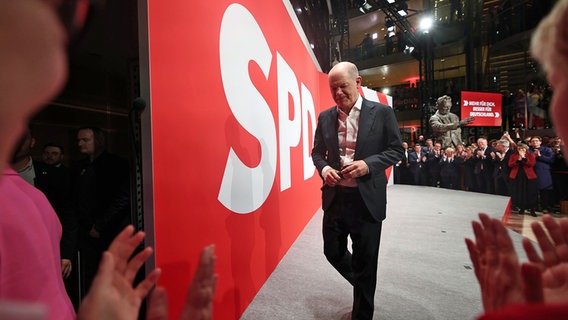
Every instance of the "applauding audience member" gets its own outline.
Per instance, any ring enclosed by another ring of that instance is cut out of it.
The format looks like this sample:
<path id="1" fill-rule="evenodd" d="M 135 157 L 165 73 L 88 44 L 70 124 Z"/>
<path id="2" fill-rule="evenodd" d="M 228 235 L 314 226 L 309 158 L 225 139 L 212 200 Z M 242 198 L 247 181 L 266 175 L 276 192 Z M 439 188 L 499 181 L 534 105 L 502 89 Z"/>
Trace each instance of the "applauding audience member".
<path id="1" fill-rule="evenodd" d="M 558 224 L 552 217 L 546 215 L 542 217 L 547 233 L 539 222 L 534 222 L 531 226 L 538 241 L 542 256 L 538 254 L 528 238 L 523 239 L 523 246 L 530 261 L 521 265 L 508 232 L 500 220 L 491 218 L 484 214 L 479 214 L 481 222 L 472 221 L 476 241 L 465 239 L 476 276 L 480 285 L 482 300 L 485 312 L 479 319 L 487 320 L 492 319 L 564 319 L 568 314 L 568 219 L 563 217 Z"/>
<path id="2" fill-rule="evenodd" d="M 482 299 L 485 312 L 480 318 L 484 320 L 495 319 L 568 319 L 568 220 L 564 218 L 557 222 L 551 217 L 546 215 L 541 218 L 547 232 L 535 221 L 531 226 L 541 248 L 542 256 L 538 254 L 529 239 L 523 239 L 523 243 L 529 262 L 520 264 L 511 240 L 501 221 L 481 214 L 481 223 L 472 222 L 476 240 L 465 239 L 481 290 Z M 568 0 L 559 0 L 551 12 L 540 24 L 534 33 L 531 45 L 532 54 L 542 64 L 550 82 L 556 89 L 550 108 L 550 112 L 558 134 L 562 139 L 568 137 L 568 109 L 563 104 L 568 98 Z"/>
<path id="3" fill-rule="evenodd" d="M 537 206 L 538 197 L 537 186 L 537 177 L 534 168 L 536 161 L 535 155 L 527 152 L 528 148 L 524 143 L 517 146 L 517 152 L 516 152 L 510 156 L 508 164 L 510 168 L 511 190 L 512 202 L 514 207 L 519 208 L 519 214 L 524 214 L 526 209 L 530 210 L 530 215 L 536 217 L 535 210 Z"/>

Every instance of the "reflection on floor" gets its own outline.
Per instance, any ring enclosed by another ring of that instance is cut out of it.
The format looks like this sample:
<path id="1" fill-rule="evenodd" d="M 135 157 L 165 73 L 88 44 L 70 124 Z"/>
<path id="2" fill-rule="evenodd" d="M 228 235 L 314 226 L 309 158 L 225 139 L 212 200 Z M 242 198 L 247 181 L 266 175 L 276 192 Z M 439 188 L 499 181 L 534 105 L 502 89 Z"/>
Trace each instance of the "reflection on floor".
<path id="1" fill-rule="evenodd" d="M 536 238 L 535 238 L 531 228 L 531 224 L 536 221 L 541 222 L 542 212 L 537 212 L 537 217 L 533 217 L 527 214 L 522 215 L 515 213 L 511 213 L 505 221 L 505 225 L 511 230 L 516 232 L 536 242 Z M 555 213 L 551 215 L 557 220 L 563 217 L 568 217 L 566 214 Z"/>

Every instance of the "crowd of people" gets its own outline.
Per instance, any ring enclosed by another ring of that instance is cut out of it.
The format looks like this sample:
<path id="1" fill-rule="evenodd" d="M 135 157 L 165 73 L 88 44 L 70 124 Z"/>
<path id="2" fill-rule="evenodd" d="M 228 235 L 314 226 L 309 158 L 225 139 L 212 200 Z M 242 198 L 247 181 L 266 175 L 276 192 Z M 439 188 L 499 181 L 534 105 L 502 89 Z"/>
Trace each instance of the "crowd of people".
<path id="1" fill-rule="evenodd" d="M 443 150 L 440 143 L 434 143 L 432 139 L 424 139 L 420 135 L 418 140 L 410 144 L 405 141 L 405 156 L 395 167 L 395 183 L 437 187 L 507 196 L 512 196 L 514 211 L 522 214 L 526 212 L 536 217 L 536 211 L 551 213 L 560 211 L 560 200 L 567 200 L 568 172 L 562 150 L 562 139 L 558 137 L 548 137 L 532 136 L 521 138 L 518 131 L 512 136 L 506 132 L 501 138 L 488 141 L 482 137 L 477 139 L 477 142 L 468 145 L 460 144 L 454 148 L 450 147 Z"/>

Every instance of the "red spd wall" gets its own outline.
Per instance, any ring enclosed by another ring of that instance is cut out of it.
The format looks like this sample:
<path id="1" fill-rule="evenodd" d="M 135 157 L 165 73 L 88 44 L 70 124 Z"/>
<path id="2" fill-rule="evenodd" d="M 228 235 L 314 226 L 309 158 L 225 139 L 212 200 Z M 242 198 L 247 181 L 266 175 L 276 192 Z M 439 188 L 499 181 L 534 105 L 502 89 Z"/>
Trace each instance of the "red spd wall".
<path id="1" fill-rule="evenodd" d="M 310 157 L 317 117 L 319 110 L 333 105 L 327 83 L 327 76 L 319 71 L 294 24 L 289 9 L 282 1 L 270 0 L 233 3 L 229 1 L 199 2 L 183 0 L 148 0 L 149 26 L 150 85 L 152 128 L 156 265 L 164 270 L 159 284 L 165 286 L 170 298 L 170 317 L 176 318 L 181 310 L 187 286 L 196 268 L 197 259 L 202 248 L 212 242 L 216 245 L 218 284 L 214 304 L 215 319 L 238 319 L 321 204 L 320 181 Z M 388 102 L 385 96 L 372 91 L 376 97 L 375 101 Z"/>
<path id="2" fill-rule="evenodd" d="M 270 0 L 233 3 L 229 1 L 199 2 L 183 0 L 149 0 L 149 42 L 154 184 L 156 265 L 164 270 L 160 282 L 169 292 L 171 317 L 176 318 L 181 310 L 186 288 L 196 268 L 196 262 L 201 248 L 208 244 L 216 244 L 218 284 L 214 305 L 215 319 L 237 319 L 242 313 L 321 204 L 320 188 L 321 182 L 314 168 L 310 155 L 317 116 L 320 108 L 320 81 L 324 76 L 319 72 L 295 27 L 283 2 Z M 332 106 L 325 91 L 326 106 Z"/>

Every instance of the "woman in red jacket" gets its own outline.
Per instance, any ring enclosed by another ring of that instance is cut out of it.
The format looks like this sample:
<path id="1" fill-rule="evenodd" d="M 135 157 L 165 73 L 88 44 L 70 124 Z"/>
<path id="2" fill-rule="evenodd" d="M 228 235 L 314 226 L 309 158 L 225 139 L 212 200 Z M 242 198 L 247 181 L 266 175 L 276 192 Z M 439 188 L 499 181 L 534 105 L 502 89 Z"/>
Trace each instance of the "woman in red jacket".
<path id="1" fill-rule="evenodd" d="M 538 198 L 537 181 L 537 176 L 534 170 L 536 159 L 535 155 L 527 152 L 528 147 L 524 144 L 517 145 L 517 151 L 511 155 L 508 164 L 511 169 L 509 176 L 511 180 L 511 191 L 513 206 L 519 208 L 519 214 L 523 214 L 526 209 L 530 210 L 530 215 L 536 218 L 535 210 Z"/>

